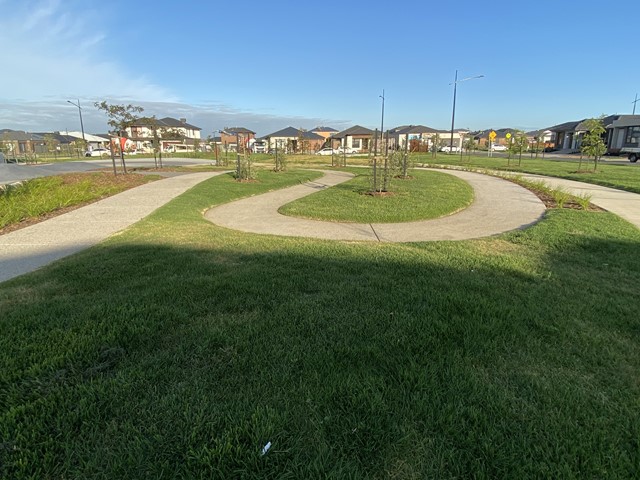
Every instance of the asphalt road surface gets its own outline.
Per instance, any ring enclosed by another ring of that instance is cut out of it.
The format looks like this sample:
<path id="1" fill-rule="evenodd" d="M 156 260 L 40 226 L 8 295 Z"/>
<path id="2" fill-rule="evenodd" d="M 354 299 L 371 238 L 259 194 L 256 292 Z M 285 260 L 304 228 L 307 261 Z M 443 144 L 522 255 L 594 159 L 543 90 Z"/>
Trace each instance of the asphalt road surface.
<path id="1" fill-rule="evenodd" d="M 74 173 L 92 171 L 112 168 L 112 163 L 111 159 L 97 159 L 95 160 L 74 161 L 46 164 L 14 164 L 0 163 L 0 185 L 13 183 L 40 177 L 51 176 L 69 173 Z M 169 159 L 163 158 L 163 166 L 211 165 L 214 161 L 206 159 L 173 158 Z M 155 167 L 153 158 L 141 158 L 139 159 L 131 158 L 126 160 L 126 164 L 128 168 L 142 167 Z M 117 167 L 121 166 L 117 159 Z"/>

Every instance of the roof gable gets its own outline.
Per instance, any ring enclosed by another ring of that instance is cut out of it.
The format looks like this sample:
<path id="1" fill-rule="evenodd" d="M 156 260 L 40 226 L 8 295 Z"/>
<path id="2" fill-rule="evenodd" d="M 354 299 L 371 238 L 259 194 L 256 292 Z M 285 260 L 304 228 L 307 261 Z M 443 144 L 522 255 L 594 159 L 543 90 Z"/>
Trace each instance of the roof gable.
<path id="1" fill-rule="evenodd" d="M 165 117 L 161 119 L 158 119 L 158 123 L 163 126 L 166 126 L 172 128 L 187 128 L 197 130 L 201 130 L 201 128 L 195 126 L 174 118 L 170 117 Z"/>
<path id="2" fill-rule="evenodd" d="M 305 139 L 312 140 L 324 140 L 324 138 L 317 134 L 312 131 L 305 131 L 290 126 L 283 129 L 273 133 L 266 135 L 260 138 L 271 138 L 275 137 L 288 138 L 296 138 L 301 137 Z"/>
<path id="3" fill-rule="evenodd" d="M 243 127 L 226 127 L 223 129 L 223 133 L 230 134 L 228 135 L 243 134 L 254 134 L 255 136 L 255 132 Z"/>
<path id="4" fill-rule="evenodd" d="M 333 135 L 333 137 L 338 138 L 343 138 L 347 136 L 362 135 L 373 135 L 374 131 L 358 125 L 349 128 L 338 133 Z"/>

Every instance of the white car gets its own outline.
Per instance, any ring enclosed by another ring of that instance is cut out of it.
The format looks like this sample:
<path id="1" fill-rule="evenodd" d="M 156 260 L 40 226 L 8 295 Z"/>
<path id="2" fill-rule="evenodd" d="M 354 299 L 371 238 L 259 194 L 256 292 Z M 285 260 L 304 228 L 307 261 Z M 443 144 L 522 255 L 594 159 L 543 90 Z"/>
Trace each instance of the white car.
<path id="1" fill-rule="evenodd" d="M 85 157 L 97 157 L 110 156 L 110 150 L 109 150 L 105 148 L 94 148 L 94 149 L 86 151 L 85 153 Z"/>
<path id="2" fill-rule="evenodd" d="M 339 147 L 336 151 L 336 153 L 341 154 L 345 153 L 346 154 L 355 154 L 360 153 L 358 149 L 350 147 Z"/>
<path id="3" fill-rule="evenodd" d="M 316 152 L 316 155 L 322 155 L 324 156 L 329 155 L 336 154 L 339 152 L 328 147 L 326 147 Z"/>
<path id="4" fill-rule="evenodd" d="M 491 151 L 500 152 L 504 152 L 508 150 L 507 146 L 499 144 L 495 144 L 491 146 Z"/>
<path id="5" fill-rule="evenodd" d="M 446 153 L 459 153 L 460 151 L 460 147 L 454 145 L 454 146 L 447 145 L 440 148 L 440 151 Z"/>

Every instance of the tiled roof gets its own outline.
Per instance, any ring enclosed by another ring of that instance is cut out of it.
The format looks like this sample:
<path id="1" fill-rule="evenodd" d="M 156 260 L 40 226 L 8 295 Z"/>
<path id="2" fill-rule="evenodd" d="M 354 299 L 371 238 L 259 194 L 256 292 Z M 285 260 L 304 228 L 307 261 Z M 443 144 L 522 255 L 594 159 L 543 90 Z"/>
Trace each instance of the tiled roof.
<path id="1" fill-rule="evenodd" d="M 362 135 L 373 135 L 374 131 L 358 125 L 354 126 L 333 135 L 332 138 L 343 138 L 347 136 Z"/>
<path id="2" fill-rule="evenodd" d="M 300 137 L 311 140 L 324 140 L 323 137 L 313 132 L 305 131 L 290 126 L 283 129 L 273 133 L 261 137 L 262 139 L 267 138 L 273 137 L 296 138 Z"/>

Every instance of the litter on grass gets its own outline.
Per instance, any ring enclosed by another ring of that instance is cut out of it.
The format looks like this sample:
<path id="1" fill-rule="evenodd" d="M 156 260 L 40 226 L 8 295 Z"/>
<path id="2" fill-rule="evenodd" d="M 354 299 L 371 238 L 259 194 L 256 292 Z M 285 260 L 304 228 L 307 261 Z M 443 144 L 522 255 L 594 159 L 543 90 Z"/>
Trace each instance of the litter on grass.
<path id="1" fill-rule="evenodd" d="M 268 452 L 271 447 L 271 442 L 268 442 L 263 448 L 261 454 L 263 456 Z"/>

